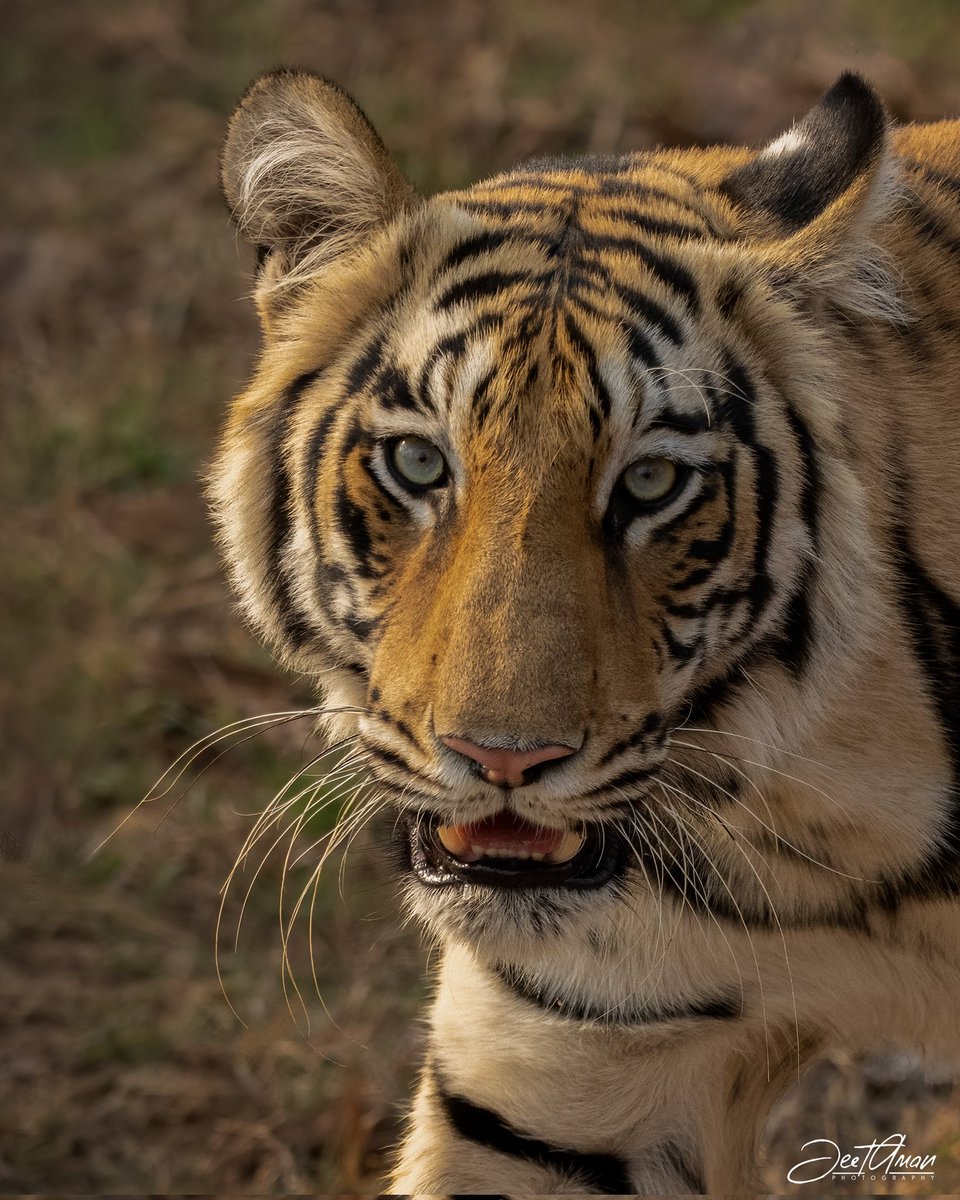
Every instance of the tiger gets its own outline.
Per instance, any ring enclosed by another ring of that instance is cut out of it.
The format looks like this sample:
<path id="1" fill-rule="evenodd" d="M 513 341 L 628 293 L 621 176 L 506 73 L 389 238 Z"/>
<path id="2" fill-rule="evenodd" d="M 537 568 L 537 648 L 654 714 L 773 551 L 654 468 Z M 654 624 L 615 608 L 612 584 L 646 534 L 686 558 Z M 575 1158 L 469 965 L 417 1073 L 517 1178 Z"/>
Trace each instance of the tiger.
<path id="1" fill-rule="evenodd" d="M 402 1195 L 736 1193 L 760 1188 L 761 1135 L 772 1105 L 820 1055 L 897 1045 L 940 1058 L 954 1054 L 960 995 L 960 388 L 960 121 L 894 125 L 873 86 L 848 70 L 790 128 L 760 148 L 715 146 L 528 161 L 472 185 L 427 197 L 415 191 L 354 99 L 324 77 L 288 67 L 256 78 L 231 115 L 221 158 L 221 187 L 239 232 L 255 247 L 262 347 L 251 381 L 231 403 L 208 482 L 222 553 L 246 620 L 286 666 L 316 681 L 329 740 L 355 739 L 377 796 L 393 813 L 401 901 L 441 950 L 424 1061 L 389 1187 Z"/>

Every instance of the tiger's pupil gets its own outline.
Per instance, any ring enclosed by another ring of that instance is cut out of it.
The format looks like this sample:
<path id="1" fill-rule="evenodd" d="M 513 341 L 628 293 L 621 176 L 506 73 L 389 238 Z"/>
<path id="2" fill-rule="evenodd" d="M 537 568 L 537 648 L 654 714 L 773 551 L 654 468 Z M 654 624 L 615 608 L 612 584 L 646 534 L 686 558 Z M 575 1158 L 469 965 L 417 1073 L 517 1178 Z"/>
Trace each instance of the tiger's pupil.
<path id="1" fill-rule="evenodd" d="M 391 449 L 392 465 L 401 479 L 420 487 L 430 486 L 439 482 L 443 477 L 446 465 L 443 456 L 437 447 L 424 439 L 416 437 L 405 437 L 396 442 Z"/>
<path id="2" fill-rule="evenodd" d="M 648 457 L 636 461 L 627 468 L 622 478 L 628 493 L 635 499 L 644 503 L 654 503 L 664 499 L 674 488 L 679 477 L 679 469 L 675 463 L 666 458 Z"/>

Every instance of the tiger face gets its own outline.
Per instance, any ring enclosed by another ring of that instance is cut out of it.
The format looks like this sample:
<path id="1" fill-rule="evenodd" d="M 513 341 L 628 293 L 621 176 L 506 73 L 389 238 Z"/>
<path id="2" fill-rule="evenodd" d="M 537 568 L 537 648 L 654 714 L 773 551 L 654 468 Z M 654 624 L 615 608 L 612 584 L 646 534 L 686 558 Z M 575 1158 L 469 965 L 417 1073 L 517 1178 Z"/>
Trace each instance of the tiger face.
<path id="1" fill-rule="evenodd" d="M 530 164 L 460 192 L 416 198 L 358 108 L 333 85 L 310 75 L 281 71 L 256 80 L 234 112 L 222 160 L 224 191 L 241 229 L 260 248 L 257 296 L 266 339 L 253 383 L 234 403 L 213 475 L 212 494 L 229 567 L 250 620 L 290 664 L 317 677 L 334 736 L 358 736 L 379 790 L 398 810 L 399 859 L 411 905 L 435 929 L 490 946 L 582 936 L 666 879 L 687 851 L 673 821 L 678 803 L 693 825 L 737 779 L 696 740 L 709 729 L 774 731 L 816 720 L 818 686 L 871 626 L 812 618 L 840 614 L 871 572 L 855 535 L 859 499 L 844 464 L 842 423 L 831 397 L 829 353 L 815 318 L 829 303 L 869 304 L 879 289 L 864 239 L 883 195 L 883 109 L 857 79 L 846 76 L 794 132 L 760 154 L 735 149 Z M 694 762 L 679 785 L 676 763 Z"/>

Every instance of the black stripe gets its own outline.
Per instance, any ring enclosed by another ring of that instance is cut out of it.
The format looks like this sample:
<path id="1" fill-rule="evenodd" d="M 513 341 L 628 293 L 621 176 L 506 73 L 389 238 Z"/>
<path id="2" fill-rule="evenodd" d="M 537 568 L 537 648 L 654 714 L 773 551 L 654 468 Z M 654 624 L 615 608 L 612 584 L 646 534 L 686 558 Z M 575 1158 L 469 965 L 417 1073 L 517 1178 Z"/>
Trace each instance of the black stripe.
<path id="1" fill-rule="evenodd" d="M 779 475 L 774 454 L 766 447 L 756 443 L 753 450 L 755 456 L 757 476 L 754 486 L 756 534 L 753 554 L 752 577 L 748 590 L 750 598 L 751 614 L 754 621 L 760 616 L 773 594 L 774 588 L 772 580 L 767 569 L 767 561 L 779 491 Z"/>
<path id="2" fill-rule="evenodd" d="M 660 360 L 649 339 L 634 324 L 621 320 L 620 325 L 626 336 L 628 351 L 633 358 L 641 362 L 648 368 L 657 368 L 660 364 Z"/>
<path id="3" fill-rule="evenodd" d="M 728 516 L 716 537 L 711 539 L 697 538 L 690 542 L 686 552 L 686 559 L 709 563 L 715 566 L 727 558 L 733 541 L 734 522 L 731 513 Z M 698 506 L 692 505 L 685 515 L 695 511 Z M 701 503 L 705 503 L 701 494 L 698 498 Z"/>
<path id="4" fill-rule="evenodd" d="M 699 726 L 710 725 L 716 709 L 730 702 L 743 684 L 741 668 L 749 661 L 749 655 L 734 662 L 719 676 L 699 686 L 688 698 L 688 712 L 683 722 Z"/>
<path id="5" fill-rule="evenodd" d="M 669 596 L 658 596 L 658 601 L 669 615 L 675 616 L 684 619 L 697 619 L 702 617 L 709 608 L 709 604 L 700 605 L 692 604 L 678 604 L 670 600 Z M 713 594 L 707 598 L 708 602 L 713 599 Z"/>
<path id="6" fill-rule="evenodd" d="M 625 200 L 638 204 L 648 200 L 665 203 L 703 223 L 699 226 L 670 221 L 623 206 L 596 210 L 599 216 L 642 221 L 651 223 L 650 232 L 673 236 L 717 236 L 709 225 L 707 214 L 689 201 L 662 188 L 640 182 L 635 178 L 623 179 L 624 172 L 640 169 L 640 163 L 633 159 L 626 159 L 616 174 L 608 174 L 592 165 L 589 160 L 561 160 L 543 161 L 544 174 L 525 168 L 485 184 L 475 194 L 457 201 L 459 206 L 475 208 L 488 205 L 499 210 L 509 207 L 502 201 L 486 200 L 487 195 L 514 191 L 522 193 L 516 202 L 516 208 L 529 208 L 536 213 L 556 211 L 560 204 L 525 198 L 525 188 L 555 195 L 558 200 L 575 197 L 590 200 L 594 197 Z M 586 172 L 590 178 L 586 184 L 573 177 L 576 171 Z M 692 187 L 696 181 L 682 176 Z M 561 178 L 548 178 L 549 172 Z M 496 215 L 510 215 L 499 211 Z"/>
<path id="7" fill-rule="evenodd" d="M 756 434 L 755 430 L 754 413 L 756 397 L 752 383 L 744 367 L 727 352 L 724 356 L 724 372 L 727 382 L 720 395 L 716 396 L 712 388 L 707 388 L 715 400 L 717 409 L 722 417 L 733 429 L 740 441 L 750 446 L 754 444 Z"/>
<path id="8" fill-rule="evenodd" d="M 695 635 L 693 641 L 689 643 L 683 642 L 674 634 L 666 620 L 660 620 L 659 624 L 667 651 L 671 659 L 676 663 L 682 666 L 688 664 L 700 654 L 703 646 L 703 639 L 699 634 Z"/>
<path id="9" fill-rule="evenodd" d="M 435 412 L 436 406 L 430 394 L 429 382 L 431 374 L 436 365 L 442 358 L 447 357 L 455 364 L 461 360 L 466 351 L 467 337 L 463 330 L 441 340 L 428 356 L 419 373 L 416 386 L 416 393 L 420 406 Z"/>
<path id="10" fill-rule="evenodd" d="M 496 296 L 507 289 L 524 283 L 532 287 L 542 286 L 549 281 L 549 276 L 533 275 L 526 271 L 517 272 L 491 271 L 473 275 L 449 286 L 435 301 L 434 307 L 439 310 L 451 307 L 462 302 L 472 302 L 485 297 Z"/>
<path id="11" fill-rule="evenodd" d="M 664 308 L 651 298 L 626 285 L 615 285 L 617 292 L 623 301 L 628 304 L 634 314 L 655 327 L 665 337 L 675 345 L 679 346 L 684 343 L 684 336 L 679 324 Z"/>
<path id="12" fill-rule="evenodd" d="M 622 221 L 647 234 L 684 240 L 695 238 L 704 238 L 707 232 L 703 227 L 665 219 L 634 209 L 618 207 L 591 212 L 591 217 L 598 216 L 606 219 Z"/>
<path id="13" fill-rule="evenodd" d="M 531 187 L 540 192 L 556 194 L 561 199 L 586 196 L 592 193 L 593 189 L 589 184 L 585 185 L 572 178 L 550 178 L 545 174 L 521 170 L 507 175 L 497 180 L 488 182 L 481 185 L 483 193 L 500 193 L 514 191 L 528 192 Z M 572 163 L 567 163 L 568 170 Z"/>
<path id="14" fill-rule="evenodd" d="M 375 760 L 394 768 L 407 776 L 416 774 L 400 754 L 378 743 L 374 743 L 367 737 L 363 745 L 364 750 Z"/>
<path id="15" fill-rule="evenodd" d="M 814 441 L 807 425 L 801 416 L 791 404 L 786 404 L 786 416 L 794 435 L 802 464 L 803 480 L 800 501 L 801 513 L 811 536 L 814 550 L 818 550 L 820 523 L 819 498 L 821 491 L 821 474 Z"/>
<path id="16" fill-rule="evenodd" d="M 684 566 L 688 556 L 716 564 L 726 556 L 733 541 L 735 525 L 733 507 L 734 472 L 732 462 L 728 459 L 719 461 L 714 467 L 714 476 L 720 477 L 726 509 L 723 523 L 715 539 L 709 540 L 697 538 L 692 541 L 686 552 Z M 653 542 L 666 541 L 674 545 L 677 539 L 674 531 L 688 523 L 690 517 L 715 500 L 719 493 L 715 478 L 707 477 L 702 484 L 700 491 L 684 509 L 652 531 L 650 537 Z M 697 576 L 696 582 L 703 582 L 710 575 L 702 576 L 696 570 L 674 585 L 681 590 L 692 585 L 689 581 L 692 574 Z M 668 416 L 667 420 L 672 424 L 674 419 Z"/>
<path id="17" fill-rule="evenodd" d="M 506 230 L 487 230 L 463 241 L 452 249 L 445 258 L 440 268 L 440 272 L 452 269 L 471 259 L 499 248 L 510 236 Z"/>
<path id="18" fill-rule="evenodd" d="M 494 397 L 491 387 L 497 376 L 498 369 L 495 365 L 485 374 L 476 387 L 471 403 L 477 430 L 482 429 L 489 414 Z"/>
<path id="19" fill-rule="evenodd" d="M 720 407 L 722 417 L 731 427 L 738 438 L 753 455 L 756 473 L 754 484 L 756 525 L 751 580 L 749 591 L 752 618 L 755 622 L 774 593 L 773 583 L 767 570 L 767 559 L 779 492 L 779 474 L 775 456 L 772 451 L 757 440 L 755 422 L 756 392 L 745 367 L 728 353 L 724 358 L 728 382 Z"/>
<path id="20" fill-rule="evenodd" d="M 814 442 L 808 426 L 792 404 L 785 403 L 785 412 L 796 442 L 802 470 L 802 482 L 800 492 L 800 513 L 810 537 L 814 561 L 807 560 L 803 567 L 771 650 L 774 655 L 797 678 L 801 677 L 810 659 L 815 629 L 812 610 L 811 593 L 818 573 L 814 562 L 819 555 L 820 539 L 820 515 L 819 498 L 822 486 L 820 469 Z"/>
<path id="21" fill-rule="evenodd" d="M 383 369 L 377 377 L 376 386 L 376 398 L 384 408 L 390 411 L 398 409 L 409 411 L 415 411 L 420 407 L 407 378 L 399 369 L 391 365 Z"/>
<path id="22" fill-rule="evenodd" d="M 918 232 L 927 244 L 932 244 L 935 250 L 943 250 L 954 259 L 960 261 L 960 242 L 928 205 L 918 197 L 910 197 L 904 203 L 905 210 Z"/>
<path id="23" fill-rule="evenodd" d="M 602 417 L 609 420 L 611 409 L 611 398 L 600 373 L 596 354 L 593 347 L 578 325 L 570 311 L 564 313 L 564 324 L 567 335 L 573 347 L 580 355 L 585 365 Z"/>
<path id="24" fill-rule="evenodd" d="M 693 413 L 682 412 L 671 405 L 664 405 L 658 412 L 656 420 L 649 428 L 651 430 L 663 427 L 676 432 L 693 435 L 709 432 L 711 428 L 711 421 L 708 411 L 700 405 Z"/>
<path id="25" fill-rule="evenodd" d="M 925 164 L 914 161 L 908 161 L 907 165 L 910 170 L 918 172 L 927 180 L 943 187 L 950 191 L 960 193 L 960 178 L 942 171 L 932 168 Z"/>
<path id="26" fill-rule="evenodd" d="M 697 284 L 691 272 L 667 254 L 657 251 L 638 239 L 620 236 L 584 231 L 582 238 L 583 249 L 598 253 L 606 252 L 621 252 L 637 258 L 671 290 L 680 295 L 695 313 L 699 308 L 699 293 Z"/>
<path id="27" fill-rule="evenodd" d="M 291 532 L 293 519 L 292 507 L 293 501 L 290 475 L 285 462 L 285 448 L 294 416 L 306 390 L 320 377 L 323 369 L 317 368 L 299 375 L 287 388 L 277 406 L 269 436 L 267 456 L 270 464 L 270 528 L 267 550 L 272 601 L 285 637 L 297 650 L 312 636 L 313 630 L 305 615 L 296 609 L 287 577 L 281 566 L 282 555 Z"/>
<path id="28" fill-rule="evenodd" d="M 356 573 L 366 578 L 371 577 L 374 573 L 371 567 L 373 544 L 364 509 L 351 498 L 346 481 L 342 476 L 343 469 L 353 451 L 370 437 L 369 433 L 359 420 L 354 420 L 339 451 L 339 467 L 341 475 L 334 500 L 334 510 L 340 533 L 348 544 L 356 561 L 355 566 Z M 364 464 L 370 475 L 369 459 Z"/>
<path id="29" fill-rule="evenodd" d="M 724 281 L 718 288 L 714 301 L 718 311 L 723 318 L 730 319 L 736 310 L 745 295 L 745 287 L 742 281 L 732 275 Z"/>
<path id="30" fill-rule="evenodd" d="M 342 618 L 342 624 L 352 635 L 362 641 L 366 641 L 376 630 L 380 622 L 378 617 L 365 618 L 352 612 Z"/>
<path id="31" fill-rule="evenodd" d="M 306 480 L 306 500 L 308 507 L 311 544 L 318 558 L 322 552 L 317 521 L 316 502 L 316 492 L 323 450 L 337 415 L 340 410 L 337 405 L 331 405 L 325 412 L 315 427 L 308 440 L 304 461 L 304 472 Z"/>
<path id="32" fill-rule="evenodd" d="M 585 1189 L 602 1194 L 633 1195 L 634 1189 L 625 1162 L 615 1155 L 583 1153 L 554 1146 L 517 1130 L 496 1113 L 447 1090 L 435 1070 L 434 1079 L 438 1100 L 449 1122 L 460 1136 L 497 1153 L 527 1161 L 558 1172 L 581 1185 Z"/>
<path id="33" fill-rule="evenodd" d="M 701 220 L 706 219 L 704 213 L 687 200 L 664 189 L 655 186 L 615 177 L 600 180 L 598 191 L 602 197 L 622 197 L 638 202 L 648 199 L 665 202 Z"/>
<path id="34" fill-rule="evenodd" d="M 304 459 L 303 469 L 306 480 L 306 499 L 310 540 L 315 559 L 314 585 L 318 599 L 326 608 L 328 616 L 330 616 L 328 605 L 333 588 L 344 579 L 346 573 L 343 567 L 326 559 L 320 535 L 317 510 L 316 495 L 320 466 L 324 448 L 340 409 L 338 405 L 331 405 L 319 420 L 308 441 Z"/>
<path id="35" fill-rule="evenodd" d="M 644 1025 L 668 1021 L 698 1019 L 733 1020 L 743 1017 L 743 1005 L 740 997 L 729 992 L 670 1003 L 649 1004 L 616 1002 L 592 1003 L 564 996 L 558 996 L 551 990 L 534 983 L 525 977 L 521 969 L 509 964 L 499 963 L 494 968 L 496 976 L 520 999 L 548 1011 L 551 1015 L 577 1021 L 635 1025 Z"/>
<path id="36" fill-rule="evenodd" d="M 705 567 L 694 568 L 679 580 L 672 584 L 672 588 L 677 591 L 684 591 L 703 584 L 709 580 L 716 572 L 716 564 Z"/>
<path id="37" fill-rule="evenodd" d="M 653 711 L 647 717 L 639 728 L 625 738 L 613 744 L 597 761 L 596 766 L 601 767 L 628 750 L 641 746 L 650 740 L 656 740 L 657 744 L 661 744 L 664 721 L 662 714 Z"/>
<path id="38" fill-rule="evenodd" d="M 503 218 L 507 218 L 513 221 L 519 220 L 526 216 L 555 215 L 557 211 L 556 205 L 525 199 L 512 202 L 497 201 L 475 196 L 469 197 L 458 197 L 456 202 L 457 206 L 476 213 Z M 518 232 L 522 234 L 533 234 L 536 230 L 519 227 Z M 511 237 L 515 231 L 511 228 Z"/>
<path id="39" fill-rule="evenodd" d="M 347 373 L 346 383 L 348 395 L 356 395 L 367 385 L 381 364 L 386 341 L 386 334 L 382 332 L 374 337 L 352 364 Z"/>
<path id="40" fill-rule="evenodd" d="M 771 656 L 788 668 L 795 678 L 800 678 L 809 662 L 814 635 L 814 625 L 810 594 L 813 574 L 812 564 L 806 563 L 781 619 L 778 632 L 762 645 Z"/>
<path id="41" fill-rule="evenodd" d="M 646 368 L 655 368 L 660 366 L 660 359 L 647 335 L 631 322 L 622 319 L 619 324 L 627 340 L 628 351 L 633 358 L 640 361 Z M 576 308 L 595 318 L 598 322 L 605 323 L 610 319 L 609 315 L 585 297 L 580 286 L 572 286 L 568 293 L 568 299 Z"/>
<path id="42" fill-rule="evenodd" d="M 920 895 L 960 894 L 960 605 L 939 586 L 913 553 L 908 531 L 902 525 L 895 537 L 895 551 L 901 579 L 900 604 L 914 649 L 926 680 L 927 695 L 937 715 L 941 732 L 950 760 L 952 780 L 947 798 L 948 804 L 942 829 L 938 833 L 938 848 L 905 885 L 898 883 L 891 886 L 894 892 L 905 891 Z"/>

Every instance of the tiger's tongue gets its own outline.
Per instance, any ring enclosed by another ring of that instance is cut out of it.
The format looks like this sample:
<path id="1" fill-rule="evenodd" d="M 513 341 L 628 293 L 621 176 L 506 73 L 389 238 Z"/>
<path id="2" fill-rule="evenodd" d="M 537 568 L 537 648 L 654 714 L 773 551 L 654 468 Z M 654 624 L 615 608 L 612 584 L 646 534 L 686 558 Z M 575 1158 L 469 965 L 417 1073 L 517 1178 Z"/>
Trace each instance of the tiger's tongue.
<path id="1" fill-rule="evenodd" d="M 446 849 L 456 857 L 468 862 L 487 857 L 526 858 L 554 863 L 565 862 L 574 856 L 583 844 L 583 836 L 576 833 L 548 829 L 528 823 L 508 812 L 503 812 L 484 821 L 466 825 L 439 826 L 437 832 L 440 840 Z"/>

